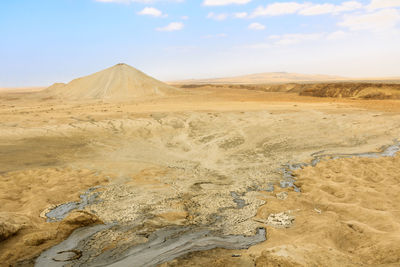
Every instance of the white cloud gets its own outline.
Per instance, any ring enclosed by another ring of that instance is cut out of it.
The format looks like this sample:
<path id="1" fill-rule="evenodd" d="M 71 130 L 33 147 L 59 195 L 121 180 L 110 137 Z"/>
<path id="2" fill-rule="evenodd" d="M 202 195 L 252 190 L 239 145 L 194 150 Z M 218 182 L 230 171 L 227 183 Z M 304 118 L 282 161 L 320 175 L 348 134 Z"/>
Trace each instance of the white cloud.
<path id="1" fill-rule="evenodd" d="M 208 6 L 221 6 L 235 4 L 240 4 L 240 5 L 249 3 L 252 0 L 204 0 L 203 5 Z"/>
<path id="2" fill-rule="evenodd" d="M 361 14 L 353 14 L 345 15 L 342 21 L 337 24 L 340 26 L 346 27 L 353 31 L 359 30 L 363 30 L 380 31 L 394 28 L 400 21 L 400 12 L 395 9 L 384 9 L 373 13 Z"/>
<path id="3" fill-rule="evenodd" d="M 293 14 L 297 12 L 301 9 L 309 5 L 310 4 L 302 4 L 295 2 L 282 2 L 277 3 L 274 3 L 270 4 L 265 7 L 261 6 L 257 7 L 252 14 L 252 17 L 263 16 L 275 16 L 289 14 Z"/>
<path id="4" fill-rule="evenodd" d="M 334 14 L 342 12 L 351 11 L 363 8 L 363 6 L 360 2 L 356 1 L 347 1 L 343 2 L 339 5 L 328 3 L 315 4 L 310 2 L 299 3 L 297 2 L 278 2 L 272 3 L 266 6 L 260 6 L 255 9 L 251 16 L 251 17 L 266 16 L 274 16 L 291 14 L 308 15 Z"/>
<path id="5" fill-rule="evenodd" d="M 155 8 L 151 7 L 145 7 L 144 9 L 137 13 L 140 15 L 147 15 L 157 17 L 165 17 L 168 15 L 161 13 L 163 12 Z"/>
<path id="6" fill-rule="evenodd" d="M 181 19 L 184 20 L 188 20 L 190 18 L 187 16 L 182 16 Z"/>
<path id="7" fill-rule="evenodd" d="M 267 48 L 287 46 L 301 44 L 299 43 L 313 42 L 313 45 L 317 45 L 314 42 L 331 41 L 341 40 L 347 38 L 351 35 L 343 31 L 334 31 L 336 32 L 325 33 L 327 32 L 313 33 L 299 33 L 276 35 L 272 35 L 268 36 L 269 41 L 262 43 L 258 43 L 246 46 L 246 47 L 250 48 L 259 49 L 265 49 Z"/>
<path id="8" fill-rule="evenodd" d="M 184 24 L 180 22 L 171 22 L 171 23 L 163 27 L 160 27 L 155 30 L 160 31 L 166 31 L 168 32 L 182 30 L 184 26 Z"/>
<path id="9" fill-rule="evenodd" d="M 369 9 L 374 9 L 387 8 L 396 7 L 400 7 L 400 1 L 398 0 L 371 0 L 371 3 L 366 7 Z"/>
<path id="10" fill-rule="evenodd" d="M 216 20 L 220 21 L 224 20 L 229 16 L 225 13 L 223 13 L 217 14 L 213 12 L 210 12 L 207 16 L 207 18 Z"/>
<path id="11" fill-rule="evenodd" d="M 238 13 L 234 13 L 233 16 L 235 18 L 245 18 L 249 15 L 248 14 L 247 12 L 236 12 Z"/>
<path id="12" fill-rule="evenodd" d="M 262 24 L 255 22 L 256 23 L 251 23 L 248 27 L 249 29 L 254 30 L 264 30 L 266 27 Z"/>
<path id="13" fill-rule="evenodd" d="M 343 2 L 343 3 L 339 5 L 329 4 L 328 3 L 322 4 L 314 4 L 304 8 L 299 11 L 300 16 L 301 15 L 314 15 L 329 14 L 329 13 L 333 14 L 337 14 L 341 12 L 357 10 L 355 9 L 360 9 L 364 6 L 359 2 L 355 1 L 349 1 L 347 2 Z"/>

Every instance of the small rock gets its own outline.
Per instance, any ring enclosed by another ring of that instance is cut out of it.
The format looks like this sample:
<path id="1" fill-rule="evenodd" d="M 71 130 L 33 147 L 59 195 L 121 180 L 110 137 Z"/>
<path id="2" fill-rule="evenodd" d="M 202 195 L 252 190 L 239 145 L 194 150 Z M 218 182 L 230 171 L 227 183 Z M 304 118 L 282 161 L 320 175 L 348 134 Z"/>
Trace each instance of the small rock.
<path id="1" fill-rule="evenodd" d="M 295 219 L 293 216 L 291 216 L 289 212 L 283 212 L 275 214 L 270 214 L 266 222 L 267 224 L 272 226 L 275 227 L 280 227 L 289 228 L 293 223 Z"/>
<path id="2" fill-rule="evenodd" d="M 322 213 L 322 211 L 316 208 L 314 208 L 314 212 L 315 211 L 320 214 Z"/>
<path id="3" fill-rule="evenodd" d="M 285 200 L 288 196 L 288 193 L 286 192 L 281 192 L 277 194 L 276 193 L 276 197 L 281 200 Z"/>

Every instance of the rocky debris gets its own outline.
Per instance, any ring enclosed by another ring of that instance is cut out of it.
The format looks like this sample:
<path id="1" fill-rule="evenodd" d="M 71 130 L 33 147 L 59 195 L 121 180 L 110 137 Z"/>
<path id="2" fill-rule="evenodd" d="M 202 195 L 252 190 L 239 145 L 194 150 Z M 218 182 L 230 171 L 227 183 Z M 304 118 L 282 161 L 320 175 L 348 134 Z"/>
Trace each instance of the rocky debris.
<path id="1" fill-rule="evenodd" d="M 270 214 L 268 217 L 267 222 L 266 220 L 267 225 L 272 225 L 270 226 L 276 227 L 289 228 L 293 223 L 295 219 L 294 216 L 290 215 L 290 211 L 286 212 L 287 211 L 275 214 Z"/>
<path id="2" fill-rule="evenodd" d="M 276 193 L 276 198 L 281 199 L 279 200 L 284 200 L 288 197 L 288 193 L 286 192 L 281 192 L 277 194 Z"/>

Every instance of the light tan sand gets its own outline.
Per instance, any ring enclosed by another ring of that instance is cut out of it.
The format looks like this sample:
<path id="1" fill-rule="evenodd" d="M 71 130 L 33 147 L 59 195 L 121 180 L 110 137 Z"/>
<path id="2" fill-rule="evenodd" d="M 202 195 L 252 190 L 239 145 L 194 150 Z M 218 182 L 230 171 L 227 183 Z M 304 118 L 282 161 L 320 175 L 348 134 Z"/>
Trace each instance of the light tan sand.
<path id="1" fill-rule="evenodd" d="M 0 94 L 0 163 L 2 198 L 1 212 L 7 215 L 0 220 L 12 231 L 13 225 L 24 225 L 28 220 L 30 226 L 0 244 L 0 259 L 9 258 L 9 263 L 31 258 L 34 254 L 66 236 L 66 232 L 61 231 L 61 237 L 35 238 L 42 241 L 25 243 L 24 238 L 49 226 L 39 215 L 48 205 L 77 199 L 81 192 L 111 176 L 113 181 L 102 190 L 103 202 L 87 207 L 88 212 L 95 211 L 100 220 L 150 224 L 157 229 L 169 225 L 208 224 L 215 212 L 224 217 L 218 226 L 225 234 L 251 234 L 262 224 L 254 219 L 256 215 L 262 219 L 272 213 L 298 209 L 294 226 L 287 229 L 268 229 L 269 240 L 244 252 L 210 251 L 202 261 L 209 263 L 218 258 L 217 262 L 228 263 L 238 260 L 244 264 L 257 262 L 293 262 L 335 265 L 339 258 L 343 264 L 356 265 L 361 261 L 351 257 L 349 249 L 359 248 L 359 235 L 340 236 L 341 231 L 353 231 L 346 223 L 350 220 L 345 209 L 329 210 L 331 198 L 318 199 L 319 191 L 307 193 L 307 185 L 302 185 L 306 193 L 300 195 L 290 192 L 287 200 L 279 200 L 269 193 L 247 190 L 253 188 L 263 189 L 270 182 L 278 182 L 281 176 L 277 169 L 287 162 L 303 162 L 310 159 L 310 154 L 322 150 L 333 153 L 348 153 L 372 151 L 400 136 L 400 104 L 394 100 L 372 101 L 306 97 L 300 97 L 295 94 L 272 93 L 224 88 L 209 88 L 194 90 L 185 90 L 185 94 L 173 95 L 166 98 L 146 98 L 121 102 L 85 101 L 70 102 L 60 99 L 36 99 L 23 94 L 14 97 Z M 363 218 L 353 217 L 355 221 L 367 224 L 365 240 L 384 242 L 386 235 L 370 235 L 369 227 L 382 229 L 374 223 L 367 223 Z M 290 259 L 273 256 L 269 249 L 283 245 L 293 252 Z M 241 193 L 249 205 L 242 209 L 236 209 L 230 191 Z M 110 247 L 124 244 L 124 235 L 111 240 L 106 236 L 99 244 Z M 326 210 L 319 214 L 308 206 L 318 200 Z M 339 241 L 327 239 L 336 235 L 350 244 L 339 250 Z M 389 228 L 396 232 L 394 220 L 400 215 L 393 213 Z M 351 203 L 356 210 L 364 210 L 362 201 Z M 383 160 L 377 162 L 377 171 L 389 165 Z M 370 190 L 367 183 L 356 183 L 363 191 Z M 377 193 L 391 195 L 381 187 L 375 187 Z M 290 242 L 309 245 L 292 249 Z M 314 244 L 314 240 L 323 238 L 329 241 Z M 244 254 L 239 258 L 231 258 L 232 253 Z M 394 253 L 388 252 L 386 257 L 391 258 Z M 194 258 L 189 259 L 194 264 L 199 262 Z M 398 165 L 398 158 L 390 164 Z M 318 173 L 309 179 L 318 179 Z M 333 224 L 320 225 L 334 220 Z M 316 190 L 323 185 L 316 183 Z"/>

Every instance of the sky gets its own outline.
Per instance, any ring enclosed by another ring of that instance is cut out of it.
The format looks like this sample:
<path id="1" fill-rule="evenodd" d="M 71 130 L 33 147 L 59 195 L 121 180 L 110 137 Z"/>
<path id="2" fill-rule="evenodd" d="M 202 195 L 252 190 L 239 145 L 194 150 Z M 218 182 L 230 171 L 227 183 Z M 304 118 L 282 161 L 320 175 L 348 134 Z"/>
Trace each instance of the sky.
<path id="1" fill-rule="evenodd" d="M 351 77 L 369 77 L 400 76 L 400 0 L 304 0 L 105 0 L 0 0 L 0 87 L 46 86 L 56 82 L 65 82 L 123 62 L 135 67 L 154 77 L 165 81 L 182 79 L 222 77 L 265 72 L 293 72 L 311 74 L 327 74 Z"/>

